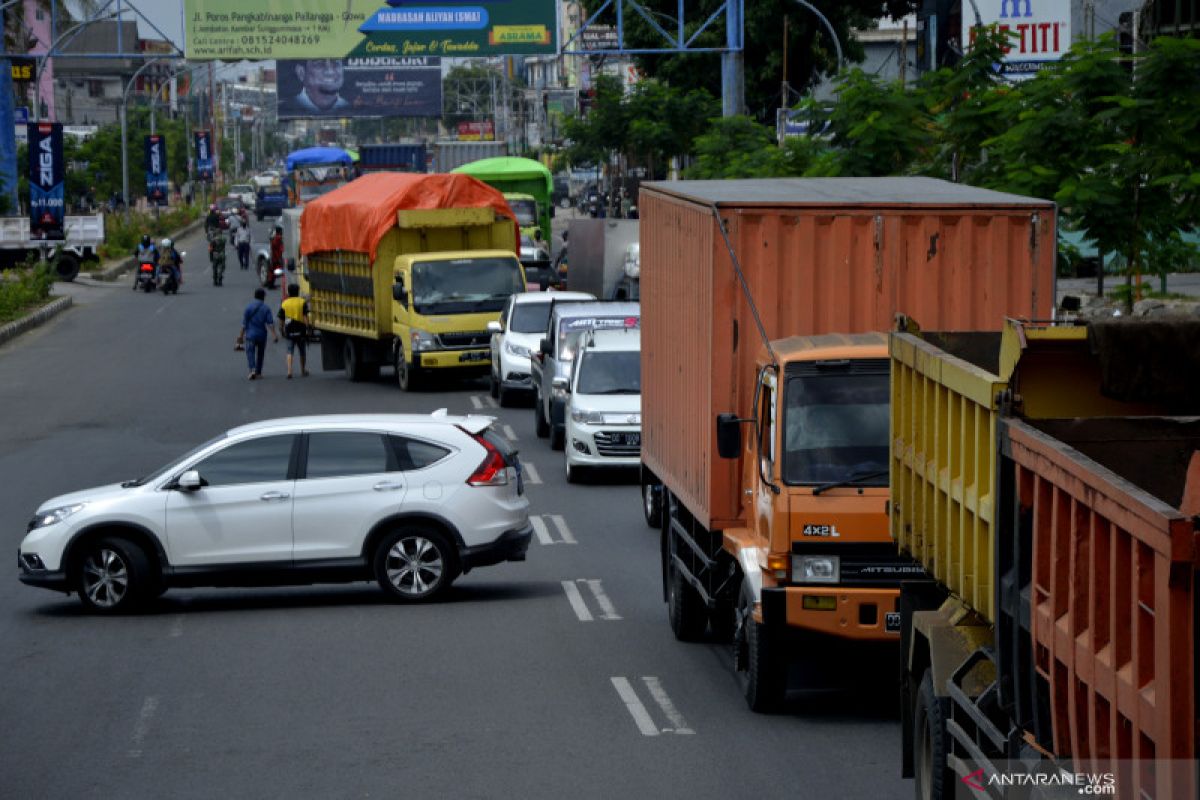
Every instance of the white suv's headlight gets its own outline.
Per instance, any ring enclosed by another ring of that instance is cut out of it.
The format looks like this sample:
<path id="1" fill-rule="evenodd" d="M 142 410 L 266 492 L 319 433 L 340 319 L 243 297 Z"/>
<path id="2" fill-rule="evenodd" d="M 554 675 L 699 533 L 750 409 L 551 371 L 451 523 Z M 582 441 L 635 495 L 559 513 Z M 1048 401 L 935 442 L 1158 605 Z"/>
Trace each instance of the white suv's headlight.
<path id="1" fill-rule="evenodd" d="M 506 341 L 504 345 L 505 352 L 513 356 L 521 358 L 529 358 L 531 354 L 529 349 L 521 345 Z"/>
<path id="2" fill-rule="evenodd" d="M 29 526 L 29 530 L 45 527 L 62 521 L 81 510 L 85 507 L 86 503 L 79 503 L 38 512 L 31 521 Z"/>
<path id="3" fill-rule="evenodd" d="M 840 560 L 838 556 L 808 556 L 793 556 L 792 563 L 792 580 L 796 583 L 819 584 L 837 584 L 840 579 Z"/>
<path id="4" fill-rule="evenodd" d="M 571 411 L 571 417 L 574 422 L 578 424 L 588 424 L 597 425 L 604 424 L 603 414 L 599 412 L 582 409 L 573 409 Z"/>
<path id="5" fill-rule="evenodd" d="M 410 336 L 411 348 L 413 352 L 417 352 L 435 349 L 437 345 L 436 337 L 431 333 L 418 329 L 411 329 Z"/>

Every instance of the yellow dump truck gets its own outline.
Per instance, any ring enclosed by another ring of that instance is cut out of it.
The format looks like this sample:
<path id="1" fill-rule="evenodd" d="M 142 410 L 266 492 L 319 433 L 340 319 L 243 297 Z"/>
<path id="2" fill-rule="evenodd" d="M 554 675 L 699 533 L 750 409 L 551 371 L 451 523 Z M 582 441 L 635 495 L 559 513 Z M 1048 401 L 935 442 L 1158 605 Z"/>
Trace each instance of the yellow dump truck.
<path id="1" fill-rule="evenodd" d="M 1196 583 L 1200 554 L 1200 418 L 1200 322 L 1111 322 L 1077 328 L 1010 323 L 1002 333 L 893 333 L 890 337 L 891 380 L 890 529 L 903 554 L 916 558 L 932 579 L 902 583 L 900 601 L 904 775 L 915 778 L 918 798 L 1041 796 L 1101 795 L 1165 799 L 1196 796 Z"/>
<path id="2" fill-rule="evenodd" d="M 352 381 L 375 376 L 381 365 L 394 367 L 400 388 L 410 390 L 431 373 L 468 376 L 486 373 L 490 366 L 488 322 L 496 320 L 509 297 L 525 289 L 524 274 L 515 253 L 518 239 L 515 219 L 499 192 L 467 176 L 379 173 L 363 177 L 306 205 L 302 216 L 300 248 L 314 326 L 321 332 L 323 369 L 343 369 Z"/>

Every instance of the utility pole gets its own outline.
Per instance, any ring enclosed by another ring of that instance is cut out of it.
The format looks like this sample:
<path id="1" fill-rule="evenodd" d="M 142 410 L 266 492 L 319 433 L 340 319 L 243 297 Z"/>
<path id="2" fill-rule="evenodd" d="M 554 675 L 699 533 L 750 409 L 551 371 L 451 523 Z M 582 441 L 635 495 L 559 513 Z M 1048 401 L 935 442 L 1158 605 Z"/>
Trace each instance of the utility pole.
<path id="1" fill-rule="evenodd" d="M 742 31 L 741 4 L 740 0 L 728 0 L 726 7 L 726 51 L 721 54 L 722 106 L 722 116 L 729 117 L 743 113 L 745 104 L 744 97 L 744 61 L 741 47 Z"/>
<path id="2" fill-rule="evenodd" d="M 908 22 L 906 18 L 902 25 L 902 35 L 899 52 L 900 59 L 899 68 L 899 75 L 901 86 L 906 86 L 907 56 Z"/>
<path id="3" fill-rule="evenodd" d="M 208 64 L 209 106 L 208 113 L 213 144 L 214 172 L 213 181 L 215 184 L 219 176 L 221 144 L 220 135 L 216 123 L 216 102 L 213 64 L 210 60 Z"/>
<path id="4" fill-rule="evenodd" d="M 782 64 L 781 102 L 779 107 L 785 111 L 788 107 L 789 94 L 788 77 L 788 30 L 789 20 L 787 15 L 784 15 L 783 20 Z"/>

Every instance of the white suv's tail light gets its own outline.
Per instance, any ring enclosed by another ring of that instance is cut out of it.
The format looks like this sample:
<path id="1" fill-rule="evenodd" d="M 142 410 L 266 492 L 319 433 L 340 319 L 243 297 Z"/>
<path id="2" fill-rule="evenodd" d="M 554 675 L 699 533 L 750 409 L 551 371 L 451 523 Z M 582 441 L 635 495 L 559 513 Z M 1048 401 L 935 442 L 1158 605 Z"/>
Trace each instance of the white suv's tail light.
<path id="1" fill-rule="evenodd" d="M 468 433 L 487 451 L 484 459 L 467 480 L 467 484 L 471 486 L 503 486 L 508 484 L 507 463 L 502 453 L 482 435 Z"/>

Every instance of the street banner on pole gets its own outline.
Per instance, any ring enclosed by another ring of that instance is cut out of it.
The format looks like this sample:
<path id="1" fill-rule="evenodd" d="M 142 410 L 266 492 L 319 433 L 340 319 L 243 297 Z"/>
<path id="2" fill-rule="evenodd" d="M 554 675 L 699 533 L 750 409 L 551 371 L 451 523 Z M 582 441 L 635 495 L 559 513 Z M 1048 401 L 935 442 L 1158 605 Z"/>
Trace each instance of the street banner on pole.
<path id="1" fill-rule="evenodd" d="M 196 167 L 198 180 L 212 182 L 214 175 L 214 167 L 212 147 L 211 132 L 207 130 L 194 130 L 194 141 L 196 156 Z"/>
<path id="2" fill-rule="evenodd" d="M 145 136 L 145 155 L 146 195 L 149 202 L 156 205 L 163 206 L 167 205 L 168 193 L 167 160 L 166 141 L 164 136 L 159 134 Z"/>
<path id="3" fill-rule="evenodd" d="M 282 119 L 325 117 L 348 118 L 377 117 L 436 117 L 442 115 L 441 59 L 436 57 L 419 57 L 401 58 L 382 57 L 376 58 L 277 60 L 277 118 Z"/>
<path id="4" fill-rule="evenodd" d="M 64 240 L 65 201 L 64 180 L 63 133 L 61 123 L 40 122 L 28 124 L 27 130 L 29 151 L 30 223 L 30 239 L 52 240 L 59 241 Z"/>
<path id="5" fill-rule="evenodd" d="M 186 56 L 192 60 L 212 60 L 430 56 L 469 57 L 522 54 L 549 55 L 556 54 L 557 0 L 339 0 L 335 3 L 327 0 L 184 0 Z"/>

